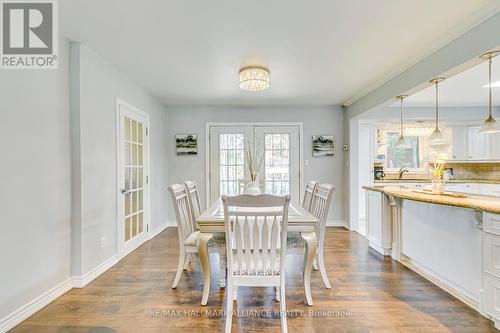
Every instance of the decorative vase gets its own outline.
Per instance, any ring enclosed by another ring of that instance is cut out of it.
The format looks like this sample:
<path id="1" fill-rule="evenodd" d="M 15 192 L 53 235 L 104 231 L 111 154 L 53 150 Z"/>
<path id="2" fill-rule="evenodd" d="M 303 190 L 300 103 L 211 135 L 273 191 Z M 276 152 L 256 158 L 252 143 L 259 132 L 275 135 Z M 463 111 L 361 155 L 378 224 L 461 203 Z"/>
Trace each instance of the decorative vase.
<path id="1" fill-rule="evenodd" d="M 246 186 L 244 192 L 244 194 L 257 195 L 261 194 L 261 192 L 258 179 L 254 181 L 250 181 Z"/>
<path id="2" fill-rule="evenodd" d="M 440 194 L 444 192 L 444 182 L 442 178 L 436 178 L 432 180 L 432 192 L 435 193 Z"/>

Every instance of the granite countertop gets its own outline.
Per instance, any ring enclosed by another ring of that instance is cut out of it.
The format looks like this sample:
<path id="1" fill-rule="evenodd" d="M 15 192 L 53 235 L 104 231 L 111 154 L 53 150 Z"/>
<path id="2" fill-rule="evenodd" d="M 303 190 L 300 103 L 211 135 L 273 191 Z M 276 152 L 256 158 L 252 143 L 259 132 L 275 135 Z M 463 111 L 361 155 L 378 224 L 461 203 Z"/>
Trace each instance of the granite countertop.
<path id="1" fill-rule="evenodd" d="M 388 183 L 431 183 L 431 179 L 383 179 L 381 180 L 376 180 L 373 182 L 378 184 L 379 183 L 381 184 Z M 469 183 L 490 184 L 500 184 L 500 180 L 478 180 L 458 179 L 454 179 L 452 180 L 448 180 L 444 182 L 447 183 L 451 183 L 449 184 L 457 183 L 455 184 L 465 183 Z"/>
<path id="2" fill-rule="evenodd" d="M 415 192 L 416 190 L 386 186 L 363 186 L 363 189 L 380 192 L 404 199 L 442 205 L 473 209 L 475 210 L 497 214 L 500 214 L 500 198 L 491 196 L 471 194 L 463 194 L 467 197 L 462 198 L 444 195 L 427 194 L 419 192 Z"/>

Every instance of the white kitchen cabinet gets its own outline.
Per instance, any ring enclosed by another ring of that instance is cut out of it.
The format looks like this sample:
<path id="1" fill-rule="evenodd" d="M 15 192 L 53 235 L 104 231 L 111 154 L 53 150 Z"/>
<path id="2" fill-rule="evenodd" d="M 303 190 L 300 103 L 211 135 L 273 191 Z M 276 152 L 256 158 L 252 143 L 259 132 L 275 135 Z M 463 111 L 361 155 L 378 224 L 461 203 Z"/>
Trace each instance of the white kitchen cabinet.
<path id="1" fill-rule="evenodd" d="M 458 192 L 469 193 L 467 184 L 446 184 L 445 182 L 445 191 Z"/>
<path id="2" fill-rule="evenodd" d="M 500 185 L 494 184 L 478 184 L 480 187 L 480 194 L 494 196 L 500 197 Z"/>
<path id="3" fill-rule="evenodd" d="M 489 141 L 490 159 L 496 160 L 500 160 L 500 133 L 495 133 L 493 134 L 489 134 Z"/>
<path id="4" fill-rule="evenodd" d="M 486 160 L 490 159 L 490 153 L 489 148 L 490 142 L 490 138 L 488 134 L 479 133 L 480 126 L 473 126 L 467 128 L 467 133 L 468 145 L 467 150 L 468 150 L 467 154 L 468 160 Z"/>
<path id="5" fill-rule="evenodd" d="M 452 155 L 451 160 L 468 160 L 467 151 L 467 127 L 454 127 L 452 131 Z"/>
<path id="6" fill-rule="evenodd" d="M 369 246 L 378 252 L 384 255 L 389 255 L 391 248 L 391 229 L 390 222 L 391 220 L 389 216 L 390 213 L 386 195 L 380 192 L 367 190 L 366 193 L 366 233 Z"/>

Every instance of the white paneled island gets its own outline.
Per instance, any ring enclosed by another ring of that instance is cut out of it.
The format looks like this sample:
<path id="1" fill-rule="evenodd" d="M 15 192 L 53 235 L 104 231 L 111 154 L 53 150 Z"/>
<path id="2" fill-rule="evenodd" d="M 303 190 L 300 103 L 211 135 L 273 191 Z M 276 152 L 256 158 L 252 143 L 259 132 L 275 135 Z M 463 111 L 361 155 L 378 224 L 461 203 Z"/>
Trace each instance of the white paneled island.
<path id="1" fill-rule="evenodd" d="M 371 248 L 400 262 L 461 300 L 485 316 L 495 321 L 495 326 L 500 328 L 500 198 L 492 196 L 452 193 L 445 195 L 426 194 L 420 190 L 386 186 L 364 187 L 366 194 L 367 237 Z"/>

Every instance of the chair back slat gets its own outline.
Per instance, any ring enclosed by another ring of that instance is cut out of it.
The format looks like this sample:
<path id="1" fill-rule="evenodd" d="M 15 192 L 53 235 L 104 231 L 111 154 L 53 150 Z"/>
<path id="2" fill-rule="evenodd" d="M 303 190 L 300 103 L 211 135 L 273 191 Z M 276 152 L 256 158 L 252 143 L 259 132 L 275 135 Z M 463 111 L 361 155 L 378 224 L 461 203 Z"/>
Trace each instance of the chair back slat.
<path id="1" fill-rule="evenodd" d="M 189 209 L 189 214 L 191 223 L 193 226 L 193 230 L 196 230 L 197 228 L 196 220 L 201 213 L 202 212 L 202 208 L 200 203 L 198 187 L 195 181 L 187 181 L 183 184 L 186 189 L 188 199 Z"/>
<path id="2" fill-rule="evenodd" d="M 188 197 L 187 192 L 185 187 L 179 184 L 172 184 L 168 189 L 171 195 L 175 212 L 177 225 L 178 229 L 179 237 L 182 242 L 185 241 L 194 230 L 193 224 L 192 224 L 189 209 Z"/>
<path id="3" fill-rule="evenodd" d="M 288 219 L 289 196 L 281 197 L 264 194 L 256 196 L 250 195 L 243 195 L 228 197 L 222 196 L 226 225 L 226 239 L 228 250 L 227 256 L 229 272 L 233 273 L 233 265 L 237 265 L 236 271 L 246 275 L 261 275 L 272 276 L 282 274 L 276 270 L 277 250 L 281 251 L 281 267 L 283 266 L 286 247 L 286 234 Z"/>
<path id="4" fill-rule="evenodd" d="M 308 211 L 312 210 L 311 209 L 312 200 L 318 184 L 316 181 L 310 181 L 306 184 L 302 205 L 302 207 Z"/>
<path id="5" fill-rule="evenodd" d="M 335 187 L 330 184 L 319 184 L 316 188 L 311 205 L 311 212 L 318 220 L 315 227 L 315 231 L 320 241 L 324 238 L 324 233 L 326 226 L 327 218 L 332 196 L 335 191 Z"/>

